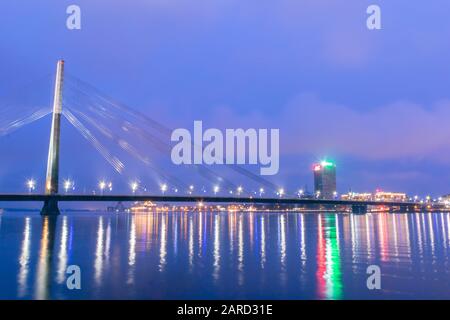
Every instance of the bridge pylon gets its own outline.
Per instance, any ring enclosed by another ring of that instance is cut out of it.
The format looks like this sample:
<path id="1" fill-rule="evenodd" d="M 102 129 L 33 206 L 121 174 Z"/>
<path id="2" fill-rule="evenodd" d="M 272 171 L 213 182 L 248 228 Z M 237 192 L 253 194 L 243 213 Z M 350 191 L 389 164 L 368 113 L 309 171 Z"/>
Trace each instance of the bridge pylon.
<path id="1" fill-rule="evenodd" d="M 59 176 L 59 164 L 60 142 L 60 126 L 62 110 L 62 97 L 64 73 L 64 60 L 59 60 L 57 64 L 57 69 L 56 74 L 53 105 L 52 122 L 50 137 L 48 156 L 45 190 L 45 194 L 49 196 L 45 202 L 41 212 L 42 215 L 59 215 L 59 210 L 57 200 L 53 196 L 58 194 Z"/>

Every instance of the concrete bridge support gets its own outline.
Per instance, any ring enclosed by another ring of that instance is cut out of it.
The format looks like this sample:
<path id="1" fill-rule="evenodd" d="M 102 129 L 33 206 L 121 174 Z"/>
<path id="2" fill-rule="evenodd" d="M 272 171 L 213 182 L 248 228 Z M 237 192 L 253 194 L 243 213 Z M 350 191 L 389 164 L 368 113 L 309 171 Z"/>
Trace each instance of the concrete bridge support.
<path id="1" fill-rule="evenodd" d="M 401 213 L 413 213 L 416 211 L 415 206 L 411 205 L 400 205 L 400 206 L 396 208 L 397 207 L 390 207 L 389 212 L 394 213 L 394 212 Z"/>
<path id="2" fill-rule="evenodd" d="M 60 126 L 62 110 L 62 95 L 63 87 L 64 65 L 64 61 L 60 60 L 57 64 L 53 108 L 52 125 L 51 129 L 49 146 L 45 192 L 46 195 L 53 195 L 58 194 L 59 176 L 59 164 L 60 142 Z M 59 215 L 59 210 L 57 200 L 50 198 L 45 201 L 44 205 L 41 211 L 41 215 Z"/>
<path id="3" fill-rule="evenodd" d="M 48 215 L 52 216 L 59 215 L 60 213 L 57 200 L 50 198 L 46 200 L 45 199 L 43 208 L 41 210 L 41 215 Z"/>
<path id="4" fill-rule="evenodd" d="M 355 214 L 366 214 L 368 211 L 368 206 L 364 204 L 353 204 L 352 207 L 352 213 Z"/>

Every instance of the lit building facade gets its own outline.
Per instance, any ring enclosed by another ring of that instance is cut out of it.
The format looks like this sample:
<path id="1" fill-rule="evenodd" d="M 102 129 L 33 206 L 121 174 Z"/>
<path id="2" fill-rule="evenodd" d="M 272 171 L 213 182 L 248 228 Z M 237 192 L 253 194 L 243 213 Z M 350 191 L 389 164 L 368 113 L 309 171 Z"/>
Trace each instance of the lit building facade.
<path id="1" fill-rule="evenodd" d="M 365 201 L 369 201 L 373 200 L 373 194 L 371 193 L 360 193 L 350 192 L 346 194 L 342 194 L 341 197 L 342 200 L 346 200 Z"/>
<path id="2" fill-rule="evenodd" d="M 327 161 L 323 161 L 313 165 L 314 181 L 314 186 L 316 197 L 324 199 L 331 199 L 335 198 L 336 194 L 336 166 L 334 163 Z"/>
<path id="3" fill-rule="evenodd" d="M 398 201 L 403 202 L 408 200 L 406 193 L 391 192 L 377 191 L 375 194 L 375 200 L 378 201 Z"/>
<path id="4" fill-rule="evenodd" d="M 440 202 L 442 202 L 448 205 L 449 203 L 450 205 L 450 194 L 446 194 L 448 195 L 445 195 L 441 197 L 440 198 Z"/>

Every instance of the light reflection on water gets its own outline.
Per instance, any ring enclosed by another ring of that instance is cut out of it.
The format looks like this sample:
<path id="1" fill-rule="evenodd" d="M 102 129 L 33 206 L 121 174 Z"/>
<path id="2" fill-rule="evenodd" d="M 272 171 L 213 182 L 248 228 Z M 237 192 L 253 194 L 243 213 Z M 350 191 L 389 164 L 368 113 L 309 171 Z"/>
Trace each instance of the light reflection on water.
<path id="1" fill-rule="evenodd" d="M 255 299 L 276 298 L 287 299 L 450 298 L 450 267 L 448 250 L 450 242 L 450 213 L 349 215 L 332 213 L 311 214 L 289 213 L 207 213 L 150 213 L 137 214 L 85 213 L 73 213 L 54 218 L 30 214 L 2 213 L 0 228 L 0 298 L 67 299 L 107 299 L 111 298 L 160 299 L 244 298 Z M 65 285 L 67 265 L 79 265 L 82 273 L 82 290 L 68 290 Z M 367 267 L 373 264 L 379 265 L 382 272 L 382 291 L 371 291 L 366 288 Z"/>

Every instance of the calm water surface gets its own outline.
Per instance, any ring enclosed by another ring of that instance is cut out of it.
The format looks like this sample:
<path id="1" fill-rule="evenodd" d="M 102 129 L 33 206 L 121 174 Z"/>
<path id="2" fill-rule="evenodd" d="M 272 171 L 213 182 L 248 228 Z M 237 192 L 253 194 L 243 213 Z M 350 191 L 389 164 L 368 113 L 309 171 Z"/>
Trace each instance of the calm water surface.
<path id="1" fill-rule="evenodd" d="M 36 214 L 6 213 L 0 214 L 0 299 L 7 299 L 229 299 L 320 299 L 439 298 L 450 299 L 450 213 L 353 215 L 329 213 L 156 213 L 126 214 L 104 213 L 72 213 L 53 218 L 43 218 Z M 382 269 L 381 290 L 369 291 L 366 286 L 366 270 L 369 265 L 377 265 Z M 81 269 L 82 290 L 68 290 L 66 286 L 66 270 L 68 265 L 78 265 Z"/>

